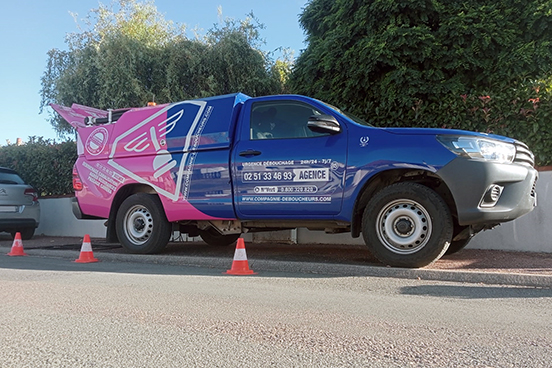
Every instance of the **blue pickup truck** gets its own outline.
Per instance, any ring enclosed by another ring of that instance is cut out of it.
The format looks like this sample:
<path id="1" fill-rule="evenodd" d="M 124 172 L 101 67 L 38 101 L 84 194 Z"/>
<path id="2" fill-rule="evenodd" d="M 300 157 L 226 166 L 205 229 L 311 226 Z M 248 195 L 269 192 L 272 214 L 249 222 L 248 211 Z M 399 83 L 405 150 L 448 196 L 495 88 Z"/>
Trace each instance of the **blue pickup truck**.
<path id="1" fill-rule="evenodd" d="M 400 267 L 421 267 L 431 264 L 443 255 L 461 250 L 475 234 L 528 213 L 537 205 L 535 187 L 538 175 L 534 167 L 534 156 L 524 143 L 510 138 L 459 130 L 404 128 L 378 128 L 318 100 L 296 94 L 252 98 L 240 93 L 147 107 L 104 111 L 80 105 L 52 107 L 78 130 L 78 159 L 74 166 L 73 179 L 76 194 L 73 209 L 78 218 L 108 218 L 108 237 L 117 238 L 128 251 L 136 253 L 154 253 L 164 249 L 174 229 L 193 236 L 200 235 L 207 244 L 230 245 L 243 233 L 289 229 L 301 227 L 333 233 L 349 232 L 354 238 L 362 235 L 369 250 L 384 264 Z"/>

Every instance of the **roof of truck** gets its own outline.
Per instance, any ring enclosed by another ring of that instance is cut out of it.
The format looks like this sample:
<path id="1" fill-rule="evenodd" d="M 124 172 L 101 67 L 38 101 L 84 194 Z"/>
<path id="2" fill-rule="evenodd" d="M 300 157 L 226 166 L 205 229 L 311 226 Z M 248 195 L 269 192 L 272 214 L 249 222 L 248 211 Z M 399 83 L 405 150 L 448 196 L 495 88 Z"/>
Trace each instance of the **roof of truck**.
<path id="1" fill-rule="evenodd" d="M 202 101 L 211 102 L 217 100 L 232 98 L 234 99 L 234 105 L 241 103 L 250 97 L 242 93 L 229 94 L 195 99 L 171 103 L 160 104 L 160 105 L 112 109 L 104 110 L 74 103 L 69 107 L 56 104 L 49 105 L 57 112 L 71 125 L 76 128 L 82 128 L 87 126 L 114 122 L 124 114 L 130 111 L 147 111 L 148 109 L 155 110 L 171 105 L 191 101 Z M 113 118 L 110 119 L 110 113 Z"/>

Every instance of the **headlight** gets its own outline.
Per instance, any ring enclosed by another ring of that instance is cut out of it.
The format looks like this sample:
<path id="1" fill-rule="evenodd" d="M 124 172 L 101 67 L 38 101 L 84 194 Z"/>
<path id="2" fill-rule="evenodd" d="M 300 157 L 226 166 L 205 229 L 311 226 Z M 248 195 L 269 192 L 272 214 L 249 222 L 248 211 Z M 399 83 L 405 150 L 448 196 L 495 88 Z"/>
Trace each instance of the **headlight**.
<path id="1" fill-rule="evenodd" d="M 512 163 L 516 153 L 515 146 L 512 144 L 491 139 L 471 136 L 462 136 L 440 135 L 436 139 L 452 152 L 465 157 L 499 163 Z"/>

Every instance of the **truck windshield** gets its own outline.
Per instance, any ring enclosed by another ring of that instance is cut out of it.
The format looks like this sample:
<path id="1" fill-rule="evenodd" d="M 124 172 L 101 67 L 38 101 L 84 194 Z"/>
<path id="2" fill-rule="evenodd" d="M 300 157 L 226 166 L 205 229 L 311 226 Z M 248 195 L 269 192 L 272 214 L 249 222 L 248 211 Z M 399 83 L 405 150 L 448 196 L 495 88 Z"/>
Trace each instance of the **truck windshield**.
<path id="1" fill-rule="evenodd" d="M 332 105 L 322 101 L 319 101 L 328 107 L 347 117 L 356 123 L 361 125 L 368 126 L 374 126 L 362 119 L 348 112 L 346 112 Z"/>

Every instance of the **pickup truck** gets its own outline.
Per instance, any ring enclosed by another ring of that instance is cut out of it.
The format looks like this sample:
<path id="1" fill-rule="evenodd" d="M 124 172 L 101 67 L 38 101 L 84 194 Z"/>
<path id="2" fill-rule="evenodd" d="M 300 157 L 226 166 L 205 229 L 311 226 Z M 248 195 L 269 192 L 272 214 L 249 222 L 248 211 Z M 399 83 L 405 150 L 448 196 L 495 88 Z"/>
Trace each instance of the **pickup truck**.
<path id="1" fill-rule="evenodd" d="M 70 107 L 51 106 L 77 130 L 78 158 L 74 166 L 73 184 L 76 195 L 73 202 L 73 212 L 80 219 L 107 219 L 107 237 L 118 240 L 127 251 L 135 253 L 154 253 L 163 250 L 174 231 L 201 237 L 209 245 L 231 245 L 244 233 L 299 228 L 336 233 L 348 232 L 355 238 L 362 235 L 369 250 L 384 264 L 399 267 L 425 267 L 445 254 L 460 251 L 475 234 L 528 213 L 537 205 L 535 187 L 538 176 L 531 151 L 520 141 L 500 136 L 458 130 L 411 128 L 377 128 L 326 103 L 301 95 L 283 95 L 252 98 L 240 93 L 153 106 L 106 111 L 75 104 Z"/>

